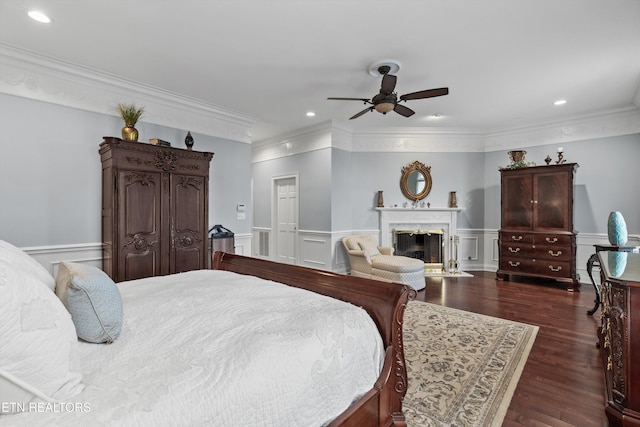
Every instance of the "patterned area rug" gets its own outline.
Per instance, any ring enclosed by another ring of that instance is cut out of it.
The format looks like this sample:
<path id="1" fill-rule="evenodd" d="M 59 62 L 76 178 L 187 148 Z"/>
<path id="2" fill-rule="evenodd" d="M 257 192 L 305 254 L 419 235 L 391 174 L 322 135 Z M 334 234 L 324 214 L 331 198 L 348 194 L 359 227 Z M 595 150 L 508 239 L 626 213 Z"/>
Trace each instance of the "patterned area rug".
<path id="1" fill-rule="evenodd" d="M 539 328 L 534 326 L 411 300 L 405 312 L 403 336 L 408 375 L 408 389 L 403 406 L 409 427 L 462 426 L 497 426 L 501 424 Z"/>

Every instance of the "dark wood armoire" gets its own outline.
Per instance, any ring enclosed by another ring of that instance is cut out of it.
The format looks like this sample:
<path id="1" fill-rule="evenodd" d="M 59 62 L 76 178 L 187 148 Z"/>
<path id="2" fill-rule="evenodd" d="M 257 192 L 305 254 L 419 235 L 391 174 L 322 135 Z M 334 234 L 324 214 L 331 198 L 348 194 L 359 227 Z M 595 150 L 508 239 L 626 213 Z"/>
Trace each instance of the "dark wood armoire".
<path id="1" fill-rule="evenodd" d="M 102 165 L 102 215 L 103 269 L 115 282 L 153 276 L 170 274 L 208 267 L 208 206 L 209 168 L 213 153 L 157 146 L 146 143 L 130 142 L 113 137 L 105 137 L 99 148 Z"/>
<path id="2" fill-rule="evenodd" d="M 574 176 L 578 165 L 574 163 L 501 170 L 501 228 L 499 232 L 499 269 L 496 276 L 500 279 L 508 279 L 510 275 L 549 278 L 566 284 L 568 290 L 579 290 L 580 285 L 576 270 L 576 232 L 574 228 Z"/>

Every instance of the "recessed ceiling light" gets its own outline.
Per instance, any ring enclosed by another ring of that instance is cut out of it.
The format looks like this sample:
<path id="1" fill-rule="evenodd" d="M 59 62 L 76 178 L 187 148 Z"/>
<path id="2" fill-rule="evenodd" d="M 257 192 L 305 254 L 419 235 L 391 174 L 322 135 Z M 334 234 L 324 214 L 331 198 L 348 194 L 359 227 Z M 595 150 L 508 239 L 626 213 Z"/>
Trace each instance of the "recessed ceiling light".
<path id="1" fill-rule="evenodd" d="M 567 100 L 563 99 L 559 99 L 554 102 L 554 105 L 558 106 L 563 105 L 567 103 Z"/>
<path id="2" fill-rule="evenodd" d="M 28 16 L 37 21 L 43 23 L 49 23 L 52 21 L 51 20 L 47 15 L 42 12 L 34 10 L 32 10 L 27 12 Z"/>
<path id="3" fill-rule="evenodd" d="M 311 111 L 310 111 L 306 113 L 306 116 L 310 117 L 314 117 L 315 115 L 315 113 Z"/>
<path id="4" fill-rule="evenodd" d="M 441 119 L 445 116 L 441 113 L 435 113 L 428 116 L 426 117 L 429 119 L 436 120 Z"/>

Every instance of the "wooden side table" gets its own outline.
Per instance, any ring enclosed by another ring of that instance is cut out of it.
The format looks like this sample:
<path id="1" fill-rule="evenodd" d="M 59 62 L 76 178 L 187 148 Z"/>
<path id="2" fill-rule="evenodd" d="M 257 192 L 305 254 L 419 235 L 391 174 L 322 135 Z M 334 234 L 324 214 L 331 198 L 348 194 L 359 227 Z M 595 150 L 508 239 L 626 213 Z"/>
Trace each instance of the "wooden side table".
<path id="1" fill-rule="evenodd" d="M 594 300 L 595 306 L 586 312 L 590 315 L 592 315 L 597 311 L 601 304 L 601 293 L 600 288 L 595 281 L 592 274 L 592 270 L 594 266 L 600 268 L 598 257 L 598 252 L 602 251 L 621 252 L 640 253 L 640 246 L 629 246 L 607 245 L 594 245 L 595 249 L 595 253 L 591 255 L 587 262 L 587 272 L 596 292 L 596 299 Z"/>

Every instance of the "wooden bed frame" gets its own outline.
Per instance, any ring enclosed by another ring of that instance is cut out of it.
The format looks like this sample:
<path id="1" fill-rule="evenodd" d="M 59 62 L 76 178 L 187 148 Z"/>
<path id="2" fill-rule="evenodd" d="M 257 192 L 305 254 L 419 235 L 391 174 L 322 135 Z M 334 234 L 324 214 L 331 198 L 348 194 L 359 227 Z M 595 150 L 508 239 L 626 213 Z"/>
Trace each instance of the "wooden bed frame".
<path id="1" fill-rule="evenodd" d="M 364 308 L 374 320 L 384 342 L 386 352 L 382 371 L 373 388 L 355 402 L 328 426 L 335 427 L 391 426 L 406 427 L 406 421 L 402 409 L 402 402 L 407 389 L 407 374 L 404 356 L 402 332 L 403 318 L 407 302 L 415 297 L 416 293 L 412 288 L 399 284 L 343 275 L 326 271 L 220 252 L 215 252 L 212 268 L 250 275 L 304 289 L 345 301 Z"/>

